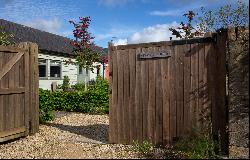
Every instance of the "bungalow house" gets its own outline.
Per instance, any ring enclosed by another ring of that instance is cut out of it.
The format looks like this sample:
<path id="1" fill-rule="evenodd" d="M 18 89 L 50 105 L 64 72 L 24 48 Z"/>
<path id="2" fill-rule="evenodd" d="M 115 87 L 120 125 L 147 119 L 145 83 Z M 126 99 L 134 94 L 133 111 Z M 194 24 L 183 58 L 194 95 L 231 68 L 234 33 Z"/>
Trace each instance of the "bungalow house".
<path id="1" fill-rule="evenodd" d="M 68 65 L 64 63 L 70 58 L 74 61 L 72 54 L 73 47 L 70 43 L 71 39 L 54 34 L 46 32 L 36 29 L 19 24 L 0 19 L 0 26 L 2 26 L 5 32 L 11 33 L 15 36 L 13 41 L 16 43 L 23 42 L 33 42 L 38 44 L 39 52 L 38 56 L 39 66 L 39 87 L 45 89 L 51 89 L 52 82 L 56 82 L 58 84 L 62 84 L 64 75 L 67 75 L 70 79 L 70 84 L 72 85 L 78 83 L 84 82 L 88 82 L 95 79 L 97 75 L 103 76 L 104 70 L 103 72 L 104 64 L 97 62 L 94 64 L 100 66 L 99 69 L 95 69 L 94 73 L 78 66 L 71 64 Z M 97 46 L 93 46 L 92 50 L 99 52 L 103 56 L 107 55 L 107 49 L 102 48 Z"/>

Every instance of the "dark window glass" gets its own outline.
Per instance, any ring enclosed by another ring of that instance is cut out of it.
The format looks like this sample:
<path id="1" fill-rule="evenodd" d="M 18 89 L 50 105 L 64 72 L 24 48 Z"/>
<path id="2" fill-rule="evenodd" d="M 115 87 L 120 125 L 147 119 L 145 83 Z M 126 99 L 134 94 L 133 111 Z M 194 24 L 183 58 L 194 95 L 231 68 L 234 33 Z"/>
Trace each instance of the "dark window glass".
<path id="1" fill-rule="evenodd" d="M 79 67 L 79 74 L 82 74 L 82 67 Z"/>
<path id="2" fill-rule="evenodd" d="M 60 66 L 51 66 L 50 69 L 50 77 L 60 78 L 61 68 Z"/>
<path id="3" fill-rule="evenodd" d="M 41 78 L 47 77 L 46 72 L 47 67 L 46 64 L 46 59 L 42 59 L 40 58 L 38 59 L 39 67 L 39 77 L 43 77 Z"/>
<path id="4" fill-rule="evenodd" d="M 55 78 L 61 78 L 61 61 L 53 60 L 51 60 L 50 63 L 50 77 Z"/>
<path id="5" fill-rule="evenodd" d="M 97 75 L 101 74 L 100 73 L 100 68 L 98 66 L 97 71 Z"/>
<path id="6" fill-rule="evenodd" d="M 39 77 L 46 77 L 46 65 L 39 65 Z"/>

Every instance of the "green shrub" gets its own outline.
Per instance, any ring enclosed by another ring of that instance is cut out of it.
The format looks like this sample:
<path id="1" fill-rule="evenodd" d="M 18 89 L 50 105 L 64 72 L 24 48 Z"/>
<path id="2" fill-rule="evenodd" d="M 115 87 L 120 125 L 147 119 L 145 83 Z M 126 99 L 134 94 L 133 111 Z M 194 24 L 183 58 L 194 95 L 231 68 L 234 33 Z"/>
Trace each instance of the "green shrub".
<path id="1" fill-rule="evenodd" d="M 85 89 L 85 84 L 83 83 L 78 83 L 76 84 L 71 86 L 71 88 L 77 91 L 84 91 Z"/>
<path id="2" fill-rule="evenodd" d="M 186 153 L 187 157 L 183 157 L 185 158 L 192 159 L 213 159 L 217 158 L 215 151 L 216 148 L 218 148 L 217 145 L 209 136 L 199 135 L 200 136 L 189 137 L 191 138 L 182 139 L 177 142 L 174 147 L 174 150 L 179 151 Z"/>
<path id="3" fill-rule="evenodd" d="M 63 91 L 65 91 L 69 89 L 70 87 L 70 83 L 69 82 L 70 80 L 68 76 L 64 76 L 63 81 L 63 83 L 61 87 L 62 87 Z"/>
<path id="4" fill-rule="evenodd" d="M 152 142 L 151 144 L 150 142 L 146 140 L 141 143 L 137 140 L 133 140 L 133 144 L 132 145 L 134 150 L 141 153 L 143 155 L 148 157 L 148 155 L 149 157 L 151 153 L 151 149 L 153 148 Z"/>
<path id="5" fill-rule="evenodd" d="M 52 99 L 50 91 L 41 89 L 39 89 L 39 110 L 40 108 L 39 113 L 39 120 L 41 123 L 51 120 L 53 120 L 54 116 L 53 114 L 54 108 L 53 109 Z"/>
<path id="6" fill-rule="evenodd" d="M 51 92 L 49 91 L 40 89 L 39 97 L 40 109 L 40 119 L 43 121 L 51 120 L 53 117 L 53 110 L 67 111 L 74 112 L 78 112 L 96 114 L 108 114 L 109 112 L 109 108 L 108 110 L 109 105 L 108 84 L 108 82 L 99 77 L 98 77 L 95 85 L 91 86 L 87 91 L 81 91 L 83 90 L 70 92 L 60 91 Z"/>

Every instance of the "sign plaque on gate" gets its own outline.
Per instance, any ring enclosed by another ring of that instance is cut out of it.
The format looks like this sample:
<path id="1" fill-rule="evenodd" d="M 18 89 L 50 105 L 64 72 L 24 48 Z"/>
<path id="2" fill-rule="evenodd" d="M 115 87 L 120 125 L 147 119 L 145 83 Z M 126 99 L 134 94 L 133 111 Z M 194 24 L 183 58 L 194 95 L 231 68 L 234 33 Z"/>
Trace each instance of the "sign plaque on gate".
<path id="1" fill-rule="evenodd" d="M 171 56 L 171 50 L 163 50 L 165 51 L 161 51 L 152 53 L 146 53 L 142 52 L 144 53 L 139 53 L 138 56 L 140 59 L 146 59 L 161 58 L 167 58 Z"/>

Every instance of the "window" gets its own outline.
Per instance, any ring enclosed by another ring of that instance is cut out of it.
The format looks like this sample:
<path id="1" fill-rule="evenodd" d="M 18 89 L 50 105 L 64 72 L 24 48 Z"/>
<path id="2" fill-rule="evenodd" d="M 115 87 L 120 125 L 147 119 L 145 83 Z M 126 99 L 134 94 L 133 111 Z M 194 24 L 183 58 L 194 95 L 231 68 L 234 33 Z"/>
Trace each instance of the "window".
<path id="1" fill-rule="evenodd" d="M 79 75 L 82 74 L 83 74 L 84 68 L 79 67 Z M 87 68 L 85 68 L 85 73 L 84 74 L 88 75 L 89 73 L 87 72 L 89 72 Z"/>
<path id="2" fill-rule="evenodd" d="M 101 75 L 100 74 L 100 65 L 98 65 L 97 68 L 97 76 Z"/>
<path id="3" fill-rule="evenodd" d="M 55 78 L 60 79 L 61 77 L 61 62 L 60 61 L 52 60 L 50 62 L 50 76 L 51 78 Z"/>
<path id="4" fill-rule="evenodd" d="M 47 76 L 46 72 L 47 74 L 47 66 L 46 59 L 41 59 L 40 57 L 38 61 L 39 65 L 39 77 L 42 78 L 46 78 Z"/>
<path id="5" fill-rule="evenodd" d="M 79 66 L 79 74 L 82 74 L 82 67 Z"/>

